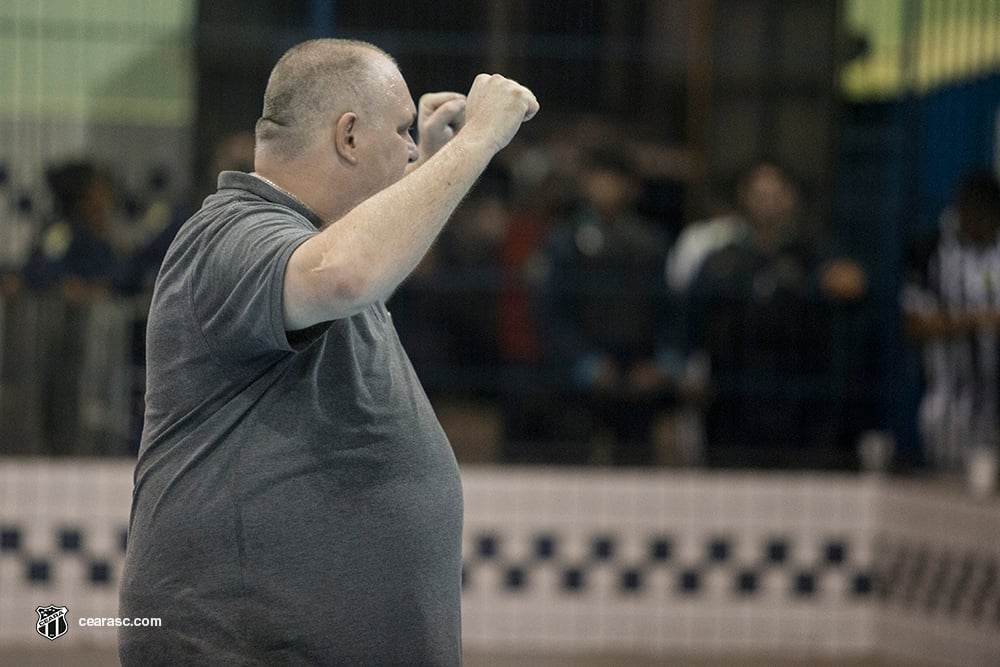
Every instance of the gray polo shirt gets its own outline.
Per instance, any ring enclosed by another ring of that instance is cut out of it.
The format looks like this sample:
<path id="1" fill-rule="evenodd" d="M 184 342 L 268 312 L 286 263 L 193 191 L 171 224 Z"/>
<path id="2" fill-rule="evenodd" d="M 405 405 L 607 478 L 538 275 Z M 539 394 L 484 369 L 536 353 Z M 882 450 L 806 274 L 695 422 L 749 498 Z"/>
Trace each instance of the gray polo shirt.
<path id="1" fill-rule="evenodd" d="M 293 249 L 316 233 L 320 221 L 298 202 L 252 175 L 223 171 L 218 190 L 180 230 L 161 267 L 149 315 L 145 422 L 136 473 L 127 553 L 121 589 L 121 617 L 162 617 L 161 628 L 122 629 L 118 640 L 123 665 L 308 665 L 452 665 L 461 663 L 460 608 L 462 495 L 456 459 L 402 348 L 384 303 L 376 303 L 354 316 L 290 334 L 284 330 L 281 300 L 284 269 Z"/>

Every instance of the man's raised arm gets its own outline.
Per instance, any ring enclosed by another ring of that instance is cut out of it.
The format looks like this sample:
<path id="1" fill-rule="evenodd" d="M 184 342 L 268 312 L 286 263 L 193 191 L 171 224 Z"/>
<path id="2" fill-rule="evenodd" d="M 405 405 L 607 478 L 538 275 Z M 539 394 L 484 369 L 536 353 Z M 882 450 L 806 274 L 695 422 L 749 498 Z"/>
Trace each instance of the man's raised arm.
<path id="1" fill-rule="evenodd" d="M 530 90 L 502 76 L 481 74 L 476 78 L 465 101 L 465 122 L 454 138 L 399 181 L 367 199 L 296 249 L 286 267 L 282 306 L 287 331 L 355 314 L 371 303 L 386 298 L 414 268 L 494 155 L 509 143 L 523 122 L 534 116 L 539 106 Z"/>

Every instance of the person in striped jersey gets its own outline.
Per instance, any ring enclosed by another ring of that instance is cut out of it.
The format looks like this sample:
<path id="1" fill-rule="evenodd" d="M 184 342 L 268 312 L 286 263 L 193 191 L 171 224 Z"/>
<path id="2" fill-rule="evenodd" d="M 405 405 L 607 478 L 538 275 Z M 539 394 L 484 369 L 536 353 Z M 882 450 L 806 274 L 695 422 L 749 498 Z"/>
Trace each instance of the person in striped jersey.
<path id="1" fill-rule="evenodd" d="M 957 189 L 953 204 L 943 213 L 938 237 L 924 246 L 926 251 L 913 253 L 902 293 L 902 306 L 906 333 L 922 345 L 925 389 L 918 412 L 918 423 L 927 462 L 938 471 L 959 472 L 964 468 L 971 452 L 982 448 L 996 452 L 1000 409 L 1000 186 L 995 175 L 987 171 L 968 172 Z"/>

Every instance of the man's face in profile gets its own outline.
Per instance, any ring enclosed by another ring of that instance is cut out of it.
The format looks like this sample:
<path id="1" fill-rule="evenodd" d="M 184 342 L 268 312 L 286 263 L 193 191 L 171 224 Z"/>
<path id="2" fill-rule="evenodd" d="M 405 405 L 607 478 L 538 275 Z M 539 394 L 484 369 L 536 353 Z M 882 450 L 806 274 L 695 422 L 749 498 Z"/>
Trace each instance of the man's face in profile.
<path id="1" fill-rule="evenodd" d="M 378 81 L 379 90 L 374 91 L 365 109 L 359 113 L 357 132 L 359 163 L 371 185 L 371 194 L 381 191 L 401 179 L 408 164 L 417 159 L 417 149 L 410 132 L 416 121 L 416 108 L 406 83 L 397 67 L 387 59 L 377 65 L 379 72 L 373 79 Z"/>

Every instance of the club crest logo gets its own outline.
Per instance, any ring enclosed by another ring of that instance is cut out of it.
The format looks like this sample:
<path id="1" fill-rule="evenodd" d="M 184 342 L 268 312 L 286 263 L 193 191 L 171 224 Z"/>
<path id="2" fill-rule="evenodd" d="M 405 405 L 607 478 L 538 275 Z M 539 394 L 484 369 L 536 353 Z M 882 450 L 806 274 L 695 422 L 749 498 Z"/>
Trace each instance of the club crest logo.
<path id="1" fill-rule="evenodd" d="M 54 640 L 66 633 L 68 629 L 68 625 L 65 617 L 68 611 L 67 607 L 61 606 L 48 605 L 36 607 L 38 618 L 36 625 L 36 631 L 42 636 L 50 640 Z"/>

